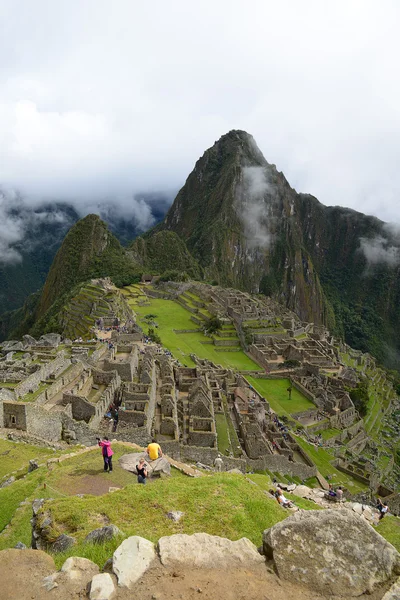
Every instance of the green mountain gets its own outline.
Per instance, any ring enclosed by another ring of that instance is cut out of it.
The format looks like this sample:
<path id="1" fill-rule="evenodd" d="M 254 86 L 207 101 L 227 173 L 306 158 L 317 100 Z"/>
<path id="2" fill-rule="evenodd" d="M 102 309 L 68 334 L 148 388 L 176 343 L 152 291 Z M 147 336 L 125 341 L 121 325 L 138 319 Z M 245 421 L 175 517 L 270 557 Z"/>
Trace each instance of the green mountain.
<path id="1" fill-rule="evenodd" d="M 231 131 L 214 144 L 197 162 L 162 223 L 153 230 L 152 236 L 163 230 L 176 232 L 186 243 L 189 250 L 202 267 L 208 280 L 215 280 L 222 285 L 274 296 L 306 320 L 328 325 L 335 334 L 344 334 L 348 343 L 364 351 L 369 351 L 388 366 L 399 368 L 400 332 L 400 244 L 395 232 L 378 219 L 345 208 L 324 206 L 314 197 L 296 192 L 277 169 L 266 161 L 252 137 L 244 131 Z"/>
<path id="2" fill-rule="evenodd" d="M 139 269 L 154 274 L 168 274 L 173 270 L 179 273 L 184 273 L 192 279 L 198 279 L 202 277 L 202 270 L 198 263 L 189 252 L 184 241 L 175 232 L 163 230 L 158 232 L 153 235 L 136 238 L 128 249 L 128 253 Z"/>
<path id="3" fill-rule="evenodd" d="M 19 337 L 28 331 L 34 335 L 39 335 L 45 332 L 62 330 L 62 316 L 64 307 L 80 292 L 80 284 L 84 283 L 93 278 L 110 277 L 116 285 L 124 285 L 140 279 L 140 274 L 136 265 L 116 238 L 111 234 L 106 225 L 97 215 L 91 214 L 74 224 L 67 234 L 53 261 L 44 286 L 40 292 L 29 297 L 22 308 L 5 314 L 0 317 L 0 332 L 3 337 Z"/>

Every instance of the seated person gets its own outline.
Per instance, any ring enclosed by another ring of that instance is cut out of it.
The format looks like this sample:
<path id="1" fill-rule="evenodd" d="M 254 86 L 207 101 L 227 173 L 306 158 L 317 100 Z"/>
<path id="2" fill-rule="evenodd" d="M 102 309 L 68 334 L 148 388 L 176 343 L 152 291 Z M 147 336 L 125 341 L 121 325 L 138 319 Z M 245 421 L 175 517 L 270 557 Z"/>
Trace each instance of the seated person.
<path id="1" fill-rule="evenodd" d="M 282 490 L 278 488 L 278 492 L 277 499 L 280 505 L 284 507 L 285 508 L 289 508 L 293 507 L 293 503 L 286 499 L 286 498 L 283 494 Z"/>
<path id="2" fill-rule="evenodd" d="M 342 501 L 343 497 L 343 492 L 342 487 L 339 486 L 336 491 L 336 496 L 338 500 L 338 501 Z"/>
<path id="3" fill-rule="evenodd" d="M 148 445 L 147 450 L 146 450 L 149 456 L 150 460 L 155 460 L 163 455 L 161 448 L 154 438 L 153 438 L 151 443 Z"/>
<path id="4" fill-rule="evenodd" d="M 337 495 L 333 488 L 332 484 L 329 484 L 329 488 L 328 493 L 330 496 L 335 497 Z"/>

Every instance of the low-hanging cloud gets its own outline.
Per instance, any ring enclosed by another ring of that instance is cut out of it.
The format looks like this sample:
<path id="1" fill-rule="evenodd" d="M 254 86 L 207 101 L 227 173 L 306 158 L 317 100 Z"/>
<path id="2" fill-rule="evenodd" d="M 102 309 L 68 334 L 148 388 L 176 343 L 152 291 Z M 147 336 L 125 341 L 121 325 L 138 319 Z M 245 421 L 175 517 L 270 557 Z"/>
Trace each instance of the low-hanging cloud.
<path id="1" fill-rule="evenodd" d="M 12 188 L 0 188 L 0 264 L 14 265 L 20 263 L 23 259 L 23 255 L 33 251 L 36 247 L 47 243 L 45 231 L 42 226 L 39 236 L 35 234 L 41 226 L 46 225 L 58 227 L 64 234 L 78 218 L 82 218 L 91 213 L 97 214 L 108 223 L 111 229 L 117 229 L 121 222 L 129 225 L 127 235 L 137 235 L 152 227 L 155 223 L 166 211 L 172 201 L 173 195 L 164 193 L 119 195 L 113 198 L 106 197 L 94 200 L 89 197 L 71 199 L 67 202 L 52 202 L 35 197 L 24 196 Z"/>
<path id="2" fill-rule="evenodd" d="M 381 236 L 377 236 L 371 239 L 365 238 L 360 238 L 360 248 L 367 260 L 368 265 L 384 264 L 388 266 L 393 267 L 400 264 L 400 248 L 391 244 L 389 240 Z"/>
<path id="3" fill-rule="evenodd" d="M 242 181 L 238 187 L 235 203 L 235 208 L 244 226 L 244 232 L 249 248 L 268 248 L 272 240 L 272 236 L 269 227 L 269 220 L 271 217 L 268 210 L 267 198 L 271 198 L 273 189 L 268 180 L 265 168 L 258 166 L 249 166 L 242 169 Z"/>

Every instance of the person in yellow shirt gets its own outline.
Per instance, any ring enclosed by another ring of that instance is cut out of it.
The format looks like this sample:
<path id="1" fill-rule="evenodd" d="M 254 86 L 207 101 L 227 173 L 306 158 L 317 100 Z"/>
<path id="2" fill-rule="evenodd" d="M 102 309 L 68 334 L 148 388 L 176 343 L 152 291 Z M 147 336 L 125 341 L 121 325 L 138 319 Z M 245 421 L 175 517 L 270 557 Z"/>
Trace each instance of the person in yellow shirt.
<path id="1" fill-rule="evenodd" d="M 147 450 L 150 460 L 155 460 L 163 455 L 163 453 L 160 446 L 153 437 L 151 444 L 148 445 Z"/>

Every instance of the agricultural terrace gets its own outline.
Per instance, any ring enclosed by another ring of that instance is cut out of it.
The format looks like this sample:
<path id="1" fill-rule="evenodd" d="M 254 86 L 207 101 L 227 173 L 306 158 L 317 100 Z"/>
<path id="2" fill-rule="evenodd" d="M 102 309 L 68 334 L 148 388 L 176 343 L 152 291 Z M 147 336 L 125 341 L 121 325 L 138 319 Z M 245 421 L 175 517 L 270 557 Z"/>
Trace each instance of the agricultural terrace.
<path id="1" fill-rule="evenodd" d="M 291 397 L 290 401 L 288 390 L 291 382 L 287 379 L 258 379 L 248 376 L 247 379 L 252 386 L 268 401 L 273 411 L 280 415 L 284 415 L 291 418 L 291 415 L 306 410 L 315 408 L 314 404 L 296 389 L 292 387 Z"/>
<path id="2" fill-rule="evenodd" d="M 191 313 L 180 304 L 171 300 L 147 298 L 142 295 L 127 295 L 125 290 L 133 290 L 138 293 L 136 286 L 130 286 L 124 289 L 124 294 L 128 302 L 137 315 L 138 323 L 144 331 L 148 332 L 149 324 L 143 319 L 146 315 L 151 314 L 155 315 L 154 321 L 158 326 L 156 330 L 161 339 L 162 344 L 183 364 L 189 366 L 195 366 L 189 354 L 194 354 L 200 358 L 209 360 L 226 368 L 230 368 L 242 371 L 257 371 L 261 368 L 243 352 L 239 346 L 232 350 L 221 350 L 213 344 L 213 340 L 201 331 L 186 333 L 177 333 L 177 331 L 187 329 L 201 329 L 191 319 Z M 142 298 L 146 299 L 145 305 Z M 207 312 L 203 311 L 206 317 Z"/>

